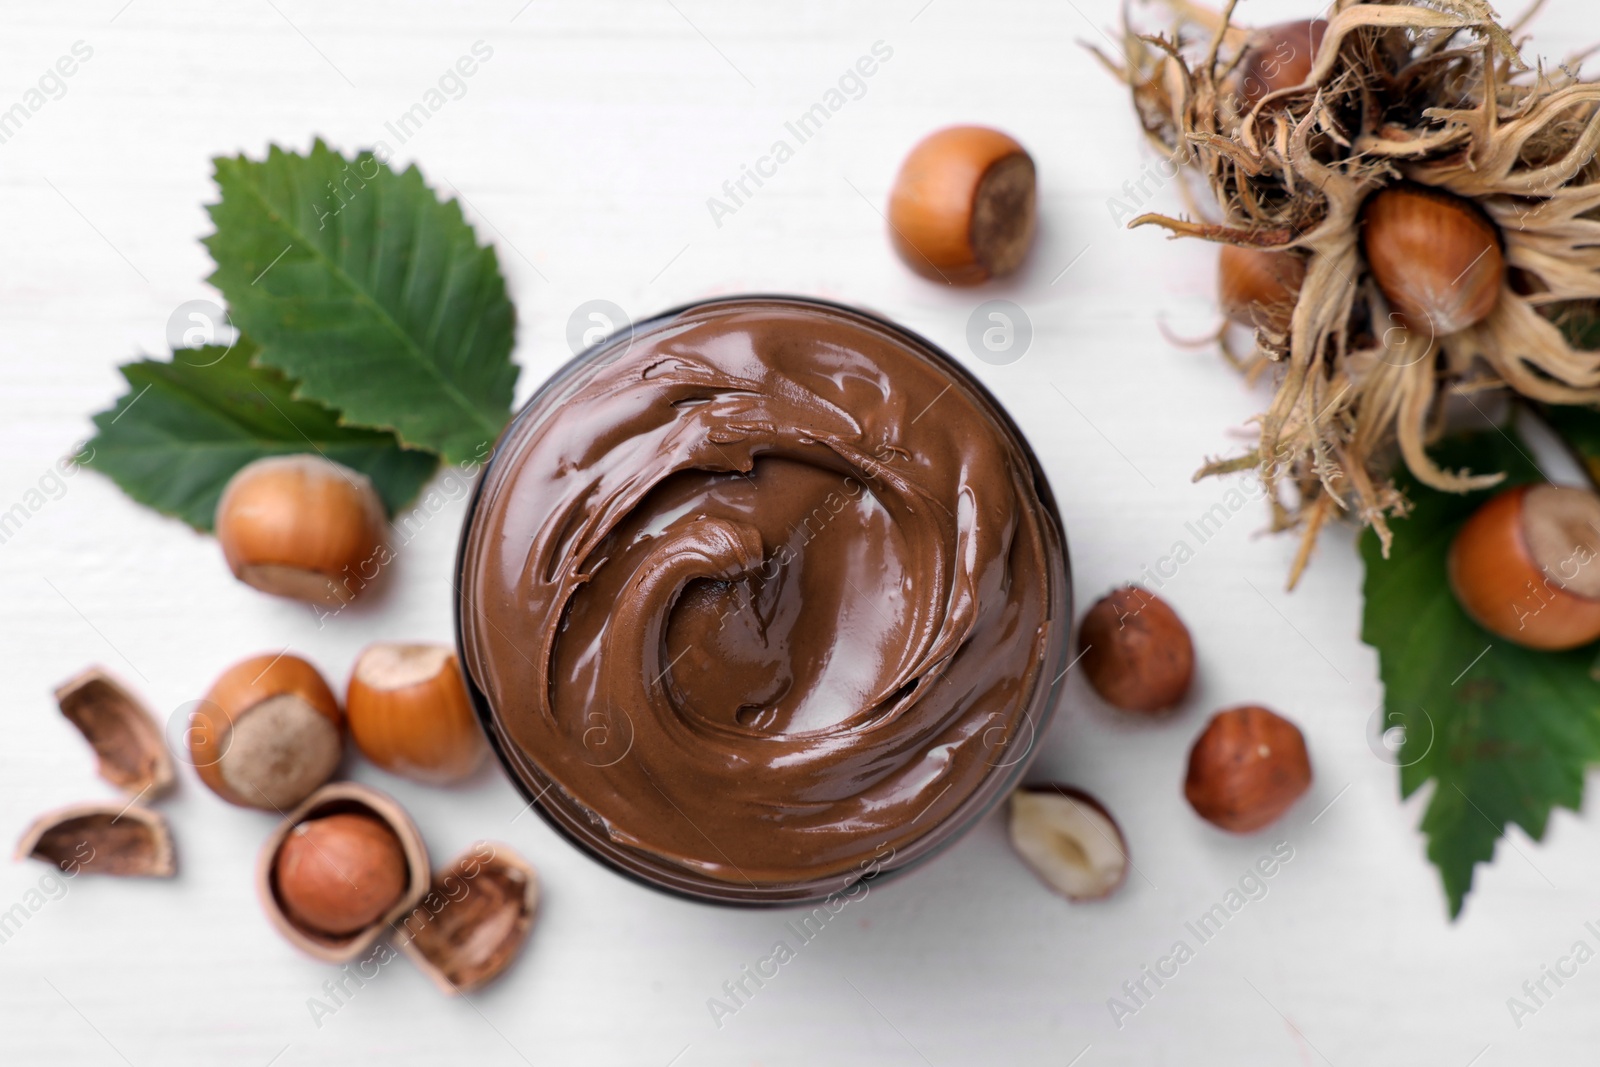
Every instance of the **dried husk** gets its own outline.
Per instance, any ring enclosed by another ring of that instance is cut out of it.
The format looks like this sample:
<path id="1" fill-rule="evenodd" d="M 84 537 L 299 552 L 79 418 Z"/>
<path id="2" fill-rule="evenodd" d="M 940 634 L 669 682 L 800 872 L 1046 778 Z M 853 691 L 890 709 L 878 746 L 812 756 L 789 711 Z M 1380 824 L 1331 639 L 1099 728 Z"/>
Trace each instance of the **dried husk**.
<path id="1" fill-rule="evenodd" d="M 1600 86 L 1580 79 L 1568 66 L 1527 68 L 1515 40 L 1483 0 L 1334 3 L 1311 74 L 1303 84 L 1269 93 L 1242 112 L 1226 83 L 1250 35 L 1232 22 L 1234 2 L 1222 14 L 1182 0 L 1167 0 L 1174 27 L 1171 36 L 1125 32 L 1125 63 L 1101 57 L 1128 82 L 1148 139 L 1203 183 L 1218 217 L 1203 219 L 1194 189 L 1180 182 L 1194 220 L 1147 213 L 1130 221 L 1216 242 L 1297 251 L 1308 259 L 1306 280 L 1286 334 L 1257 330 L 1253 355 L 1239 362 L 1252 376 L 1270 370 L 1276 386 L 1255 448 L 1243 456 L 1209 462 L 1195 477 L 1257 468 L 1269 492 L 1274 528 L 1304 531 L 1289 583 L 1297 581 L 1325 521 L 1341 512 L 1373 527 L 1386 554 L 1390 519 L 1409 506 L 1388 477 L 1396 451 L 1419 482 L 1442 491 L 1465 492 L 1497 484 L 1502 472 L 1444 470 L 1428 456 L 1447 399 L 1498 389 L 1550 405 L 1600 403 L 1600 352 L 1575 348 L 1558 323 L 1565 315 L 1590 314 L 1600 298 Z M 1434 187 L 1473 200 L 1499 227 L 1508 266 L 1495 309 L 1485 320 L 1454 333 L 1424 338 L 1398 325 L 1361 257 L 1359 217 L 1363 204 L 1378 189 L 1402 182 Z"/>

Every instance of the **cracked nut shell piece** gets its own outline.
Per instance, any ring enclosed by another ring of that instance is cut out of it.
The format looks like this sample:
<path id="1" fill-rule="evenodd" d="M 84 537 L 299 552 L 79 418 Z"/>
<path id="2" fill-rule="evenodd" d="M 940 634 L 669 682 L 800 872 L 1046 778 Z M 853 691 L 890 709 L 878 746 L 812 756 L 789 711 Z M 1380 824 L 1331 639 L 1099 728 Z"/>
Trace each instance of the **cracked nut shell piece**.
<path id="1" fill-rule="evenodd" d="M 534 868 L 505 844 L 481 842 L 435 875 L 429 891 L 408 914 L 395 923 L 400 948 L 447 994 L 471 993 L 499 976 L 516 958 L 527 939 L 539 902 L 539 882 Z"/>
<path id="2" fill-rule="evenodd" d="M 16 852 L 16 859 L 33 858 L 53 864 L 69 876 L 84 873 L 120 876 L 171 877 L 176 869 L 172 840 L 165 818 L 147 808 L 115 802 L 88 802 L 58 809 L 39 816 L 21 837 Z"/>
<path id="3" fill-rule="evenodd" d="M 93 749 L 98 761 L 97 771 L 103 779 L 132 795 L 159 795 L 174 783 L 173 763 L 156 720 L 142 701 L 101 667 L 91 666 L 59 686 L 54 694 L 61 713 L 78 729 Z"/>

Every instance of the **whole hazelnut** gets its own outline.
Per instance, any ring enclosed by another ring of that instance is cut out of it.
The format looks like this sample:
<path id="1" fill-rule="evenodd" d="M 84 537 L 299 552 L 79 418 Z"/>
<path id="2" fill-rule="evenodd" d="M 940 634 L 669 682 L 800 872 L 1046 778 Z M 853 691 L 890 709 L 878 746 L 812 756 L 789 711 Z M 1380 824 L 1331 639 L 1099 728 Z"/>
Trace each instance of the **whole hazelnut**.
<path id="1" fill-rule="evenodd" d="M 1496 495 L 1478 509 L 1457 532 L 1448 555 L 1449 583 L 1460 605 L 1472 619 L 1491 633 L 1524 647 L 1548 650 L 1572 649 L 1600 639 L 1600 497 L 1586 490 L 1542 484 L 1512 488 Z"/>
<path id="2" fill-rule="evenodd" d="M 1155 713 L 1172 709 L 1183 699 L 1191 683 L 1194 667 L 1194 648 L 1187 628 L 1167 602 L 1138 586 L 1129 585 L 1113 591 L 1089 608 L 1080 625 L 1078 642 L 1084 671 L 1093 689 L 1112 706 L 1129 711 Z"/>
<path id="3" fill-rule="evenodd" d="M 902 164 L 891 193 L 888 216 L 893 244 L 901 259 L 918 274 L 947 284 L 968 285 L 1013 273 L 1023 261 L 1033 238 L 1036 215 L 1036 175 L 1033 160 L 1015 139 L 997 130 L 979 126 L 956 126 L 937 131 L 915 145 Z"/>
<path id="4" fill-rule="evenodd" d="M 1243 105 L 1239 110 L 1248 110 L 1264 97 L 1279 90 L 1296 88 L 1305 82 L 1310 75 L 1329 23 L 1321 18 L 1286 22 L 1261 28 L 1252 34 L 1237 67 L 1229 79 L 1228 87 L 1239 94 Z"/>
<path id="5" fill-rule="evenodd" d="M 234 665 L 222 674 L 192 712 L 188 732 L 190 758 L 202 781 L 222 798 L 236 805 L 281 811 L 299 803 L 330 778 L 342 757 L 342 715 L 336 698 L 314 666 L 291 653 L 258 655 Z"/>
<path id="6" fill-rule="evenodd" d="M 1361 209 L 1362 245 L 1371 274 L 1391 306 L 1410 329 L 1437 337 L 1453 334 L 1487 318 L 1498 304 L 1505 277 L 1505 257 L 1499 231 L 1483 210 L 1469 200 L 1444 191 L 1417 185 L 1398 185 L 1376 192 Z"/>
<path id="7" fill-rule="evenodd" d="M 343 813 L 329 815 L 298 824 L 283 838 L 272 869 L 276 892 L 285 912 L 293 921 L 316 932 L 337 937 L 356 933 L 374 924 L 399 902 L 405 891 L 408 874 L 406 858 L 398 838 L 382 821 L 365 814 Z"/>
<path id="8" fill-rule="evenodd" d="M 270 594 L 334 606 L 351 601 L 369 582 L 383 562 L 387 520 L 381 499 L 366 475 L 316 455 L 285 455 L 258 459 L 233 474 L 220 498 L 215 517 L 215 533 L 232 572 L 242 582 Z"/>
<path id="9" fill-rule="evenodd" d="M 464 683 L 459 661 L 451 648 L 442 645 L 381 642 L 369 647 L 357 658 L 347 690 L 346 712 L 352 739 L 367 757 L 386 770 L 430 784 L 447 784 L 467 777 L 481 762 L 488 749 Z"/>
<path id="10" fill-rule="evenodd" d="M 1219 253 L 1219 304 L 1229 320 L 1244 326 L 1268 329 L 1280 334 L 1288 330 L 1306 274 L 1306 261 L 1295 252 L 1224 245 Z"/>
<path id="11" fill-rule="evenodd" d="M 428 891 L 429 863 L 425 844 L 413 820 L 392 797 L 354 782 L 333 782 L 318 789 L 278 824 L 259 848 L 255 884 L 267 919 L 291 945 L 317 959 L 343 965 L 359 958 L 392 929 L 390 925 L 418 903 Z M 396 848 L 401 874 L 396 880 Z"/>
<path id="12" fill-rule="evenodd" d="M 1253 832 L 1275 821 L 1310 787 L 1312 772 L 1303 735 L 1294 724 L 1261 706 L 1243 706 L 1216 713 L 1191 749 L 1185 786 L 1185 798 L 1202 818 L 1225 830 L 1237 833 Z"/>

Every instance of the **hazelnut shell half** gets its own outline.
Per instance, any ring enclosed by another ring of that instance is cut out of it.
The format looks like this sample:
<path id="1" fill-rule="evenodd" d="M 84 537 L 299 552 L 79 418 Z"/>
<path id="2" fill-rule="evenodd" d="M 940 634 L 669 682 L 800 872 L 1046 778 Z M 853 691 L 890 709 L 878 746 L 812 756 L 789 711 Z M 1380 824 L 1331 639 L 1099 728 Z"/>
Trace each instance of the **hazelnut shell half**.
<path id="1" fill-rule="evenodd" d="M 39 816 L 24 833 L 17 846 L 16 859 L 32 858 L 51 863 L 69 875 L 84 873 L 120 876 L 171 877 L 176 869 L 172 840 L 165 818 L 142 806 L 117 802 L 87 802 L 57 809 Z"/>
<path id="2" fill-rule="evenodd" d="M 408 914 L 395 923 L 399 947 L 447 994 L 471 993 L 499 976 L 518 955 L 527 938 L 539 903 L 540 889 L 535 869 L 505 844 L 483 842 L 457 858 L 434 876 L 428 893 Z"/>
<path id="3" fill-rule="evenodd" d="M 159 795 L 174 783 L 174 766 L 160 729 L 148 708 L 127 688 L 98 666 L 92 666 L 56 688 L 55 697 L 61 713 L 81 732 L 96 754 L 100 777 L 132 795 Z"/>
<path id="4" fill-rule="evenodd" d="M 292 945 L 316 959 L 341 964 L 362 955 L 388 928 L 391 923 L 413 910 L 429 887 L 429 860 L 421 834 L 403 808 L 388 795 L 353 782 L 338 782 L 324 786 L 311 795 L 270 834 L 260 852 L 257 865 L 257 889 L 268 918 Z M 319 817 L 342 813 L 362 814 L 378 819 L 392 830 L 404 850 L 408 879 L 404 894 L 379 920 L 352 934 L 337 937 L 296 924 L 278 898 L 273 871 L 280 845 L 297 824 Z"/>

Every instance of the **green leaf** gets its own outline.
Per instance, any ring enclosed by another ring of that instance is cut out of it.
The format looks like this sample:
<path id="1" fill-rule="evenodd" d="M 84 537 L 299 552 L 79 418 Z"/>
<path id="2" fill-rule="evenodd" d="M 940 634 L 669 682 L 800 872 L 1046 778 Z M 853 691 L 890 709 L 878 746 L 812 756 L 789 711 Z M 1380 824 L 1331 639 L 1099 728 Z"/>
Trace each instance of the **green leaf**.
<path id="1" fill-rule="evenodd" d="M 93 417 L 98 432 L 88 445 L 84 462 L 110 476 L 131 498 L 207 532 L 212 528 L 216 504 L 228 479 L 245 464 L 268 455 L 315 452 L 370 476 L 391 515 L 411 501 L 435 471 L 439 460 L 430 453 L 401 449 L 391 433 L 340 425 L 337 413 L 308 401 L 293 399 L 293 383 L 274 370 L 250 366 L 254 345 L 242 338 L 231 350 L 217 346 L 180 350 L 172 362 L 142 361 L 120 367 L 130 389 L 112 408 Z"/>
<path id="2" fill-rule="evenodd" d="M 510 360 L 515 317 L 493 249 L 479 246 L 457 203 L 440 201 L 414 166 L 397 175 L 366 151 L 349 162 L 318 140 L 307 157 L 272 148 L 264 162 L 222 157 L 214 162 L 222 200 L 209 208 L 217 232 L 205 241 L 219 267 L 209 280 L 227 297 L 233 322 L 262 346 L 256 360 L 298 379 L 297 394 L 339 410 L 348 424 L 393 430 L 406 446 L 437 452 L 456 463 L 478 457 L 508 420 L 517 370 Z"/>
<path id="3" fill-rule="evenodd" d="M 1552 807 L 1580 808 L 1586 766 L 1600 757 L 1600 685 L 1589 675 L 1595 649 L 1555 653 L 1524 649 L 1489 634 L 1464 615 L 1449 588 L 1446 571 L 1447 550 L 1458 527 L 1494 491 L 1459 495 L 1431 491 L 1401 471 L 1396 481 L 1416 507 L 1408 518 L 1392 523 L 1395 536 L 1389 560 L 1384 560 L 1370 528 L 1360 545 L 1366 566 L 1363 639 L 1378 651 L 1385 692 L 1385 727 L 1402 726 L 1406 738 L 1398 753 L 1402 796 L 1410 796 L 1430 780 L 1436 783 L 1420 828 L 1428 838 L 1428 856 L 1440 872 L 1453 918 L 1460 912 L 1477 864 L 1489 861 L 1506 826 L 1514 822 L 1535 839 L 1542 838 Z M 1497 431 L 1449 441 L 1430 451 L 1445 467 L 1507 471 L 1507 486 L 1540 479 L 1526 446 Z"/>

